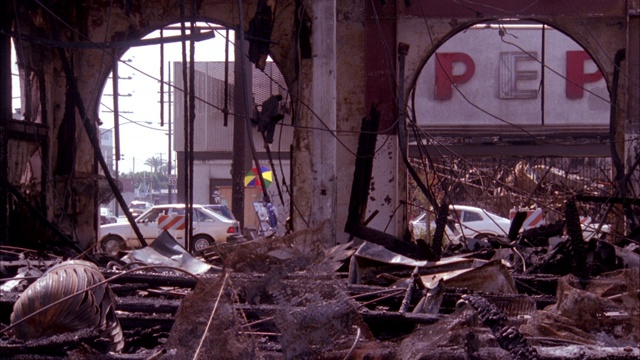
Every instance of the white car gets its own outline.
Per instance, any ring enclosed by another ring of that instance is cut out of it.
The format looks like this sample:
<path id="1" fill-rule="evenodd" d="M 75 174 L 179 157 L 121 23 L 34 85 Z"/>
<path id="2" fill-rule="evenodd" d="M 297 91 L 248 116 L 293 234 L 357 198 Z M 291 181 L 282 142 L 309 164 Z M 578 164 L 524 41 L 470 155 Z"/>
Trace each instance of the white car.
<path id="1" fill-rule="evenodd" d="M 214 244 L 244 240 L 240 230 L 239 221 L 226 218 L 207 209 L 201 205 L 193 204 L 193 234 L 192 243 L 195 251 L 199 251 Z M 150 244 L 166 229 L 184 248 L 185 231 L 186 227 L 184 219 L 185 211 L 185 204 L 168 204 L 164 205 L 156 205 L 139 216 L 135 220 L 146 242 Z M 100 227 L 99 242 L 100 249 L 109 254 L 114 254 L 123 249 L 134 249 L 142 247 L 141 243 L 137 237 L 130 223 L 107 224 Z"/>
<path id="2" fill-rule="evenodd" d="M 448 224 L 445 228 L 445 234 L 450 241 L 455 242 L 462 234 L 466 238 L 473 238 L 480 239 L 492 236 L 507 236 L 511 224 L 510 220 L 480 208 L 463 205 L 449 205 L 449 211 Z M 409 223 L 410 230 L 414 238 L 424 238 L 426 235 L 426 226 L 427 212 L 424 212 Z M 430 226 L 431 233 L 435 232 L 435 215 L 431 213 Z"/>

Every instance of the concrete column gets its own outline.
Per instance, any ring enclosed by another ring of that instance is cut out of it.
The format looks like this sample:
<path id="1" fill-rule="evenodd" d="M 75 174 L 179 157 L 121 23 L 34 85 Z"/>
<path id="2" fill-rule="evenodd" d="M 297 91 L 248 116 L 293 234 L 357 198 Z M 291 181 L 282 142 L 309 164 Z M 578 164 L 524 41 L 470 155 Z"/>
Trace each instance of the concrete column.
<path id="1" fill-rule="evenodd" d="M 326 245 L 334 245 L 336 236 L 336 217 L 335 212 L 337 188 L 336 183 L 336 75 L 336 0 L 315 0 L 311 2 L 313 16 L 312 23 L 313 30 L 312 35 L 313 63 L 311 71 L 312 82 L 310 91 L 311 105 L 313 112 L 310 116 L 309 124 L 313 128 L 323 130 L 315 130 L 309 140 L 311 156 L 311 196 L 313 206 L 310 208 L 309 223 L 312 227 L 326 221 L 321 237 Z"/>
<path id="2" fill-rule="evenodd" d="M 234 64 L 234 73 L 235 81 L 233 101 L 234 116 L 233 125 L 233 151 L 232 174 L 232 210 L 242 227 L 246 227 L 244 217 L 245 211 L 244 206 L 245 200 L 244 175 L 251 167 L 250 149 L 248 147 L 248 137 L 253 135 L 247 133 L 246 121 L 249 121 L 247 117 L 252 115 L 250 107 L 253 103 L 245 104 L 245 99 L 252 101 L 251 87 L 252 73 L 251 63 L 247 59 L 247 51 L 241 52 L 244 49 L 248 49 L 248 42 L 242 46 L 234 46 L 235 59 Z M 236 44 L 239 44 L 239 34 L 236 30 Z"/>
<path id="3" fill-rule="evenodd" d="M 364 7 L 364 1 L 358 0 L 336 2 L 337 23 L 336 36 L 337 71 L 336 76 L 336 96 L 339 100 L 336 104 L 336 113 L 339 140 L 337 145 L 336 170 L 337 177 L 336 216 L 337 233 L 336 237 L 337 243 L 345 243 L 349 241 L 350 235 L 343 231 L 348 217 L 355 163 L 360 131 L 363 117 L 368 116 L 369 107 L 362 95 L 365 87 L 365 35 L 362 29 L 362 25 L 365 20 Z"/>

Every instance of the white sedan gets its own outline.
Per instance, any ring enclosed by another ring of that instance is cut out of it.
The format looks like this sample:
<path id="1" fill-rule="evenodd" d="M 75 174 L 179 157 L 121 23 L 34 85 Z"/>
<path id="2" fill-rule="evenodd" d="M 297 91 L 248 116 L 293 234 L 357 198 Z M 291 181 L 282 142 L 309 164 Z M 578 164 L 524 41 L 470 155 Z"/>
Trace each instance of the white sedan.
<path id="1" fill-rule="evenodd" d="M 445 234 L 448 239 L 455 243 L 462 234 L 466 238 L 473 238 L 480 239 L 492 236 L 507 236 L 511 224 L 510 220 L 480 208 L 463 205 L 449 205 L 449 211 L 448 224 L 445 228 Z M 427 226 L 426 228 L 427 213 L 424 212 L 409 223 L 410 230 L 414 238 L 423 238 L 426 236 Z M 435 215 L 431 214 L 430 225 L 430 231 L 432 234 L 435 230 Z"/>
<path id="2" fill-rule="evenodd" d="M 192 243 L 195 251 L 199 251 L 216 243 L 221 243 L 244 240 L 240 230 L 240 223 L 236 220 L 228 219 L 207 209 L 201 205 L 193 205 L 193 234 Z M 184 247 L 185 232 L 186 226 L 184 218 L 185 210 L 185 204 L 168 204 L 164 205 L 157 205 L 148 210 L 135 219 L 135 221 L 145 240 L 150 245 L 162 231 L 166 230 Z M 134 249 L 143 247 L 130 224 L 126 223 L 107 224 L 100 227 L 99 242 L 100 249 L 109 254 L 113 254 L 122 249 Z"/>

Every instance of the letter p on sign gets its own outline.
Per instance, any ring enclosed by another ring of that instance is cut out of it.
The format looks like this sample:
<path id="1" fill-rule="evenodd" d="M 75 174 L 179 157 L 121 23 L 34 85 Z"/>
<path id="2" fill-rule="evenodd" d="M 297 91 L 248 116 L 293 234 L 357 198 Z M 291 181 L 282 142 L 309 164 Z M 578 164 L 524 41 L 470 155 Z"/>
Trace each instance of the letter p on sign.
<path id="1" fill-rule="evenodd" d="M 579 99 L 583 97 L 584 89 L 584 84 L 591 82 L 595 82 L 599 80 L 603 77 L 602 73 L 598 70 L 592 73 L 584 73 L 585 61 L 592 60 L 588 53 L 585 51 L 567 51 L 566 54 L 567 59 L 566 62 L 566 97 L 570 99 Z"/>
<path id="2" fill-rule="evenodd" d="M 465 53 L 436 53 L 435 72 L 435 99 L 440 100 L 447 100 L 452 98 L 453 90 L 453 84 L 457 85 L 465 83 L 472 77 L 475 72 L 475 64 L 470 56 Z M 464 64 L 465 68 L 464 72 L 460 74 L 453 74 L 453 68 L 456 61 Z"/>

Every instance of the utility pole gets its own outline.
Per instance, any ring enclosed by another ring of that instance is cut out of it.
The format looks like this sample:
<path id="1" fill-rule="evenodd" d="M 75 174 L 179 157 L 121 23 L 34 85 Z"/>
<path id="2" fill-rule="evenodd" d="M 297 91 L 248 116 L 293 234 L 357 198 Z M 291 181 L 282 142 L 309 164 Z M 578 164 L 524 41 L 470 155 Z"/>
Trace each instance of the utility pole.
<path id="1" fill-rule="evenodd" d="M 115 162 L 114 166 L 115 176 L 115 181 L 119 182 L 119 162 L 122 158 L 122 154 L 120 152 L 120 147 L 119 118 L 121 113 L 131 113 L 131 111 L 119 111 L 119 96 L 132 96 L 131 94 L 121 95 L 119 93 L 119 80 L 122 79 L 131 80 L 131 75 L 127 78 L 120 78 L 119 75 L 118 68 L 119 58 L 116 50 L 114 50 L 113 56 L 112 77 L 112 81 L 114 125 L 114 134 Z M 115 216 L 119 216 L 119 206 L 116 204 L 114 211 Z M 130 62 L 132 60 L 126 60 Z"/>
<path id="2" fill-rule="evenodd" d="M 168 87 L 167 96 L 168 94 L 168 119 L 167 123 L 168 127 L 168 157 L 167 164 L 168 192 L 167 201 L 169 204 L 173 203 L 172 188 L 173 188 L 172 169 L 172 94 L 173 90 L 172 87 L 171 74 L 172 72 L 171 61 L 167 61 L 167 65 L 168 69 L 167 73 L 168 79 L 167 83 Z M 164 87 L 165 83 L 164 78 L 164 42 L 161 42 L 160 47 L 160 84 L 161 122 L 161 126 L 164 126 L 164 96 L 165 92 Z M 160 31 L 160 37 L 163 38 L 163 28 Z"/>
<path id="3" fill-rule="evenodd" d="M 169 181 L 168 184 L 168 203 L 173 203 L 173 199 L 172 192 L 173 186 L 171 178 L 172 172 L 172 94 L 173 90 L 171 86 L 171 62 L 168 62 L 169 71 L 168 72 L 168 81 L 169 85 L 168 98 L 168 158 L 167 169 Z"/>
<path id="4" fill-rule="evenodd" d="M 167 203 L 173 203 L 173 195 L 172 197 L 174 182 L 171 175 L 172 175 L 172 91 L 173 93 L 171 78 L 171 63 L 169 60 L 168 65 L 168 90 L 166 91 L 168 98 L 167 102 L 168 108 L 167 124 L 168 128 L 168 147 L 167 166 L 168 188 L 168 192 Z M 161 126 L 164 126 L 164 95 L 165 91 L 163 86 L 161 86 L 160 94 L 161 114 Z M 164 85 L 164 76 L 161 76 L 161 83 Z M 163 66 L 160 72 L 164 72 Z"/>
<path id="5" fill-rule="evenodd" d="M 119 173 L 118 164 L 120 160 L 119 128 L 119 102 L 118 97 L 119 93 L 118 86 L 118 63 L 119 59 L 117 54 L 117 50 L 114 49 L 113 58 L 112 80 L 113 94 L 113 101 L 114 123 L 114 136 L 115 158 L 115 178 L 116 184 L 119 180 Z M 119 207 L 115 205 L 115 216 L 118 217 L 119 213 Z"/>

